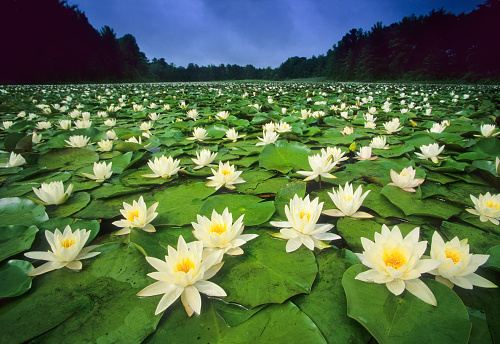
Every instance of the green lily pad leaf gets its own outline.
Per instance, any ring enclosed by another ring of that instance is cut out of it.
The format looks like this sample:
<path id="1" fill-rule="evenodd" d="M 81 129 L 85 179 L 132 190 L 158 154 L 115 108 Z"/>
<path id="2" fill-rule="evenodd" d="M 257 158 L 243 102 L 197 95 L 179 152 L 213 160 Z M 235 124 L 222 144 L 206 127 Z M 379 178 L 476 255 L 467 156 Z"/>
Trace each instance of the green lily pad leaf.
<path id="1" fill-rule="evenodd" d="M 140 196 L 143 196 L 145 203 L 149 207 L 155 202 L 150 194 L 144 193 L 146 194 L 129 194 L 118 197 L 111 198 L 107 199 L 96 199 L 91 201 L 87 206 L 73 215 L 75 218 L 88 219 L 111 219 L 118 216 L 121 216 L 120 209 L 123 209 L 123 203 L 125 202 L 129 204 L 132 204 L 134 200 L 138 200 Z"/>
<path id="2" fill-rule="evenodd" d="M 486 253 L 490 256 L 488 260 L 483 266 L 483 267 L 487 267 L 494 270 L 498 272 L 500 272 L 500 245 L 496 245 L 498 246 L 491 247 Z"/>
<path id="3" fill-rule="evenodd" d="M 266 145 L 259 157 L 259 166 L 269 170 L 276 170 L 283 173 L 289 173 L 292 169 L 301 170 L 311 170 L 308 161 L 308 156 L 314 154 L 306 145 L 296 142 L 287 143 L 289 142 L 280 140 L 272 144 Z"/>
<path id="4" fill-rule="evenodd" d="M 274 202 L 263 202 L 262 198 L 256 197 L 257 196 L 234 194 L 224 194 L 209 197 L 203 204 L 199 211 L 199 214 L 210 218 L 213 211 L 214 210 L 220 214 L 223 212 L 226 206 L 232 215 L 234 221 L 242 215 L 245 215 L 243 222 L 246 226 L 258 225 L 268 221 L 275 211 Z"/>
<path id="5" fill-rule="evenodd" d="M 429 163 L 425 165 L 428 169 L 439 172 L 444 172 L 442 173 L 449 172 L 453 172 L 453 173 L 457 172 L 461 172 L 465 170 L 469 165 L 468 163 L 462 162 L 458 162 L 450 158 L 448 158 L 444 160 L 438 165 L 436 165 L 432 163 Z"/>
<path id="6" fill-rule="evenodd" d="M 136 170 L 130 173 L 125 173 L 120 176 L 120 180 L 123 184 L 125 186 L 151 185 L 161 185 L 171 181 L 177 177 L 177 175 L 174 175 L 168 178 L 148 178 L 143 176 L 145 175 L 154 173 L 149 169 L 144 169 Z"/>
<path id="7" fill-rule="evenodd" d="M 79 211 L 89 204 L 90 200 L 90 194 L 85 192 L 79 192 L 73 194 L 65 203 L 58 205 L 53 205 L 47 206 L 46 210 L 50 218 L 59 217 L 66 217 L 71 215 Z"/>
<path id="8" fill-rule="evenodd" d="M 232 327 L 242 324 L 250 318 L 268 305 L 264 305 L 258 306 L 252 309 L 248 309 L 238 304 L 225 302 L 223 299 L 215 298 L 215 297 L 210 299 L 216 309 L 218 314 L 222 316 L 227 324 Z"/>
<path id="9" fill-rule="evenodd" d="M 382 149 L 383 150 L 373 150 L 373 154 L 374 156 L 379 155 L 386 158 L 398 157 L 403 155 L 407 153 L 413 152 L 416 148 L 412 145 L 407 144 L 400 146 L 390 146 L 390 149 L 386 150 Z"/>
<path id="10" fill-rule="evenodd" d="M 275 198 L 275 206 L 277 215 L 282 219 L 286 219 L 285 209 L 285 205 L 289 205 L 292 198 L 296 195 L 300 197 L 305 197 L 307 183 L 302 181 L 297 181 L 289 183 L 280 189 L 277 194 Z"/>
<path id="11" fill-rule="evenodd" d="M 290 183 L 290 178 L 286 177 L 280 177 L 278 178 L 273 178 L 265 180 L 258 184 L 255 188 L 251 189 L 244 189 L 246 194 L 254 195 L 258 195 L 264 198 L 273 196 L 279 192 L 283 187 Z"/>
<path id="12" fill-rule="evenodd" d="M 261 231 L 258 237 L 250 241 L 241 248 L 246 252 L 240 256 L 224 256 L 224 265 L 219 273 L 210 280 L 221 286 L 226 292 L 228 296 L 224 298 L 225 301 L 240 304 L 247 308 L 251 308 L 268 303 L 281 303 L 295 295 L 303 293 L 309 293 L 317 272 L 317 267 L 313 252 L 303 246 L 293 253 L 287 253 L 285 249 L 286 241 L 274 238 L 266 233 Z"/>
<path id="13" fill-rule="evenodd" d="M 54 342 L 63 343 L 88 342 L 118 342 L 139 343 L 155 330 L 160 317 L 153 314 L 158 301 L 153 298 L 139 298 L 135 294 L 150 283 L 146 275 L 151 269 L 141 253 L 132 245 L 124 245 L 120 243 L 109 243 L 100 247 L 101 254 L 94 258 L 83 261 L 83 270 L 77 273 L 65 268 L 59 269 L 37 277 L 37 285 L 29 294 L 17 299 L 0 309 L 0 322 L 3 328 L 0 339 L 4 343 L 20 343 L 36 337 L 38 343 Z M 51 309 L 53 313 L 47 317 L 47 309 Z"/>
<path id="14" fill-rule="evenodd" d="M 396 186 L 387 185 L 381 190 L 381 194 L 386 197 L 391 203 L 399 208 L 407 215 L 417 215 L 435 217 L 443 219 L 448 219 L 453 216 L 459 214 L 462 210 L 449 203 L 432 198 L 420 199 L 419 192 L 413 193 L 409 193 L 402 190 Z"/>
<path id="15" fill-rule="evenodd" d="M 0 198 L 0 216 L 3 225 L 19 225 L 28 226 L 35 225 L 48 219 L 44 206 L 36 203 L 28 199 L 14 197 Z"/>
<path id="16" fill-rule="evenodd" d="M 144 344 L 159 343 L 170 343 L 174 344 L 193 343 L 253 343 L 257 344 L 278 343 L 295 343 L 298 338 L 305 343 L 327 343 L 313 322 L 291 302 L 269 306 L 261 310 L 245 322 L 235 327 L 229 327 L 219 315 L 215 306 L 210 300 L 202 297 L 202 308 L 200 316 L 195 316 L 188 318 L 179 300 L 172 305 L 173 309 L 170 314 L 165 314 L 154 334 L 147 338 Z"/>
<path id="17" fill-rule="evenodd" d="M 352 179 L 362 178 L 381 186 L 392 182 L 390 175 L 390 170 L 392 169 L 399 173 L 405 168 L 415 164 L 406 158 L 394 159 L 379 158 L 379 159 L 372 161 L 369 160 L 359 161 L 353 164 L 347 165 L 344 172 L 350 175 Z M 416 178 L 422 178 L 423 171 L 420 169 L 416 169 L 417 171 Z"/>
<path id="18" fill-rule="evenodd" d="M 9 260 L 0 267 L 0 288 L 0 299 L 19 296 L 23 294 L 31 288 L 32 278 L 26 275 L 34 268 L 30 262 L 22 260 Z"/>
<path id="19" fill-rule="evenodd" d="M 491 157 L 493 157 L 498 156 L 498 155 L 500 151 L 500 143 L 498 139 L 493 137 L 488 137 L 490 138 L 482 138 L 477 141 L 475 145 L 470 148 L 474 151 L 486 154 Z"/>
<path id="20" fill-rule="evenodd" d="M 103 185 L 96 189 L 91 191 L 90 193 L 93 199 L 107 198 L 136 193 L 147 190 L 149 190 L 149 187 L 128 187 L 120 185 L 111 185 Z"/>
<path id="21" fill-rule="evenodd" d="M 21 171 L 20 172 L 10 176 L 7 179 L 8 182 L 14 182 L 19 181 L 32 176 L 46 172 L 47 169 L 42 167 L 31 167 L 29 168 L 25 168 Z"/>
<path id="22" fill-rule="evenodd" d="M 318 327 L 328 343 L 368 343 L 371 336 L 360 324 L 347 316 L 347 303 L 345 294 L 341 283 L 342 277 L 346 269 L 352 265 L 346 258 L 346 253 L 351 251 L 326 249 L 317 254 L 318 271 L 318 275 L 313 285 L 312 292 L 308 295 L 299 295 L 292 300 L 299 308 L 302 311 L 309 316 Z M 332 319 L 336 319 L 335 322 L 342 326 L 332 326 Z M 358 264 L 360 260 L 356 258 Z"/>
<path id="23" fill-rule="evenodd" d="M 63 168 L 66 170 L 74 170 L 78 168 L 82 165 L 87 165 L 99 161 L 99 155 L 94 151 L 88 149 L 82 148 L 65 148 L 61 149 L 56 149 L 44 154 L 39 158 L 38 163 L 39 166 L 44 167 L 48 169 L 56 169 Z"/>
<path id="24" fill-rule="evenodd" d="M 245 181 L 245 183 L 239 184 L 236 185 L 239 192 L 247 193 L 248 189 L 249 190 L 255 189 L 258 185 L 266 180 L 275 176 L 276 174 L 272 172 L 260 170 L 257 171 L 251 170 L 243 172 L 241 176 Z"/>
<path id="25" fill-rule="evenodd" d="M 162 192 L 154 195 L 155 200 L 159 202 L 159 206 L 156 210 L 159 214 L 153 222 L 160 225 L 174 225 L 179 226 L 191 224 L 191 222 L 196 221 L 196 217 L 204 201 L 204 199 L 216 192 L 214 188 L 207 187 L 204 183 L 191 183 L 191 184 L 174 187 L 169 188 Z"/>
<path id="26" fill-rule="evenodd" d="M 469 318 L 472 324 L 472 328 L 469 340 L 469 344 L 493 344 L 490 331 L 489 331 L 487 322 L 485 314 L 480 311 L 467 307 L 469 314 Z"/>
<path id="27" fill-rule="evenodd" d="M 379 215 L 384 218 L 391 217 L 404 218 L 404 213 L 397 207 L 390 202 L 387 198 L 380 194 L 382 187 L 375 184 L 368 184 L 367 186 L 363 186 L 363 192 L 370 190 L 372 191 L 368 195 L 363 202 L 363 206 L 364 206 L 374 211 Z"/>
<path id="28" fill-rule="evenodd" d="M 107 164 L 112 163 L 112 171 L 113 173 L 118 174 L 122 173 L 129 165 L 131 161 L 133 156 L 133 152 L 126 152 L 126 153 L 118 155 L 109 160 L 109 162 L 106 162 Z"/>
<path id="29" fill-rule="evenodd" d="M 144 146 L 138 143 L 130 142 L 118 142 L 114 147 L 114 148 L 116 151 L 125 152 L 135 152 L 140 150 L 144 150 L 145 148 Z"/>
<path id="30" fill-rule="evenodd" d="M 31 246 L 39 229 L 35 226 L 25 227 L 27 226 L 13 225 L 9 225 L 11 226 L 0 227 L 0 261 L 5 259 L 18 253 L 28 250 Z"/>
<path id="31" fill-rule="evenodd" d="M 400 297 L 392 294 L 385 285 L 360 281 L 354 278 L 365 269 L 360 265 L 355 265 L 348 269 L 344 274 L 342 282 L 347 298 L 347 314 L 361 323 L 376 339 L 380 344 L 389 343 L 420 343 L 424 342 L 433 343 L 442 342 L 467 343 L 471 329 L 467 310 L 461 300 L 451 289 L 440 283 L 433 280 L 424 281 L 431 289 L 437 300 L 437 307 L 430 305 L 419 299 L 407 291 Z"/>

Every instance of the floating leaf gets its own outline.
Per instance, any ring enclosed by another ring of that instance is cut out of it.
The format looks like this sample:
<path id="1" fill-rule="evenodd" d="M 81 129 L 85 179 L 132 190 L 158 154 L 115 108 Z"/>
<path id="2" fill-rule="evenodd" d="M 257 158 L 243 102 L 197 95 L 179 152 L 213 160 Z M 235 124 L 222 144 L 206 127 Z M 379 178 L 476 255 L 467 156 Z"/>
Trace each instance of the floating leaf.
<path id="1" fill-rule="evenodd" d="M 25 226 L 36 225 L 41 222 L 46 221 L 48 218 L 43 205 L 37 204 L 28 199 L 13 197 L 9 198 L 0 198 L 0 216 L 3 225 L 20 225 Z"/>
<path id="2" fill-rule="evenodd" d="M 0 261 L 5 259 L 18 253 L 28 250 L 31 246 L 39 229 L 35 226 L 25 227 L 27 226 L 13 225 L 9 225 L 11 226 L 0 227 Z"/>
<path id="3" fill-rule="evenodd" d="M 99 157 L 98 153 L 88 149 L 82 148 L 64 148 L 62 149 L 56 149 L 44 154 L 39 158 L 38 163 L 39 166 L 44 167 L 48 169 L 56 169 L 63 168 L 67 170 L 74 170 L 78 168 L 82 165 L 92 164 L 95 162 L 99 161 Z"/>
<path id="4" fill-rule="evenodd" d="M 68 200 L 62 204 L 58 205 L 49 205 L 46 209 L 48 214 L 50 218 L 59 217 L 65 217 L 70 216 L 75 213 L 79 211 L 89 204 L 90 200 L 90 195 L 85 192 L 78 192 L 72 194 Z"/>
<path id="5" fill-rule="evenodd" d="M 287 141 L 280 140 L 272 144 L 266 145 L 259 157 L 259 166 L 268 170 L 276 170 L 283 173 L 289 173 L 292 169 L 301 170 L 310 170 L 307 156 L 312 155 L 312 151 L 305 145 L 297 142 L 288 143 Z"/>
<path id="6" fill-rule="evenodd" d="M 35 268 L 28 262 L 23 260 L 10 260 L 0 266 L 0 279 L 2 282 L 0 285 L 0 300 L 9 297 L 15 297 L 23 294 L 31 288 L 32 278 L 26 275 Z"/>

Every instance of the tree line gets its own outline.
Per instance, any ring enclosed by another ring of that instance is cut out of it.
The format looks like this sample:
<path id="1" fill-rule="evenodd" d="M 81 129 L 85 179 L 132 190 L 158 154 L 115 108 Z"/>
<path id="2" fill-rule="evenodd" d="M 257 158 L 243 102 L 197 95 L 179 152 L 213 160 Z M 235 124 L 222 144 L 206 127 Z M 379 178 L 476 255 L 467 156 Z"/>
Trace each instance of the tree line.
<path id="1" fill-rule="evenodd" d="M 0 83 L 98 82 L 198 81 L 240 80 L 249 79 L 283 80 L 315 77 L 341 81 L 442 80 L 448 81 L 457 80 L 473 82 L 483 81 L 500 82 L 500 66 L 497 62 L 500 50 L 497 37 L 497 22 L 500 17 L 500 0 L 488 0 L 470 13 L 456 15 L 441 9 L 432 11 L 427 15 L 404 17 L 400 22 L 385 26 L 379 21 L 367 33 L 360 29 L 352 29 L 325 54 L 311 57 L 290 57 L 277 68 L 257 68 L 249 64 L 245 66 L 227 64 L 202 66 L 191 63 L 186 67 L 176 66 L 162 58 L 154 58 L 150 61 L 140 49 L 134 36 L 129 33 L 119 38 L 111 27 L 105 26 L 98 31 L 90 25 L 86 16 L 76 5 L 70 5 L 64 0 L 1 0 L 0 5 L 0 30 L 2 37 L 3 52 L 0 56 Z"/>

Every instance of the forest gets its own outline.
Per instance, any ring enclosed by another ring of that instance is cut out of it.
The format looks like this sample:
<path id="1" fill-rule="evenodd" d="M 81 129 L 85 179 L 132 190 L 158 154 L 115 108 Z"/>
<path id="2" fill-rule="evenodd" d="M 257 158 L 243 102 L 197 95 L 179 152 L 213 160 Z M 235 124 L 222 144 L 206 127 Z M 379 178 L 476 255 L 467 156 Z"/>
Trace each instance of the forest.
<path id="1" fill-rule="evenodd" d="M 0 84 L 66 83 L 81 82 L 140 82 L 250 80 L 260 79 L 271 80 L 285 80 L 309 78 L 319 78 L 336 81 L 428 81 L 486 83 L 497 83 L 500 79 L 500 66 L 498 62 L 500 48 L 497 43 L 498 19 L 500 15 L 500 0 L 488 0 L 470 13 L 454 14 L 441 9 L 435 10 L 426 15 L 404 17 L 401 21 L 385 26 L 380 22 L 375 23 L 369 31 L 353 28 L 324 54 L 308 58 L 295 56 L 287 59 L 277 68 L 257 68 L 250 64 L 243 66 L 228 64 L 201 66 L 191 63 L 186 67 L 167 62 L 169 57 L 155 57 L 150 60 L 140 49 L 134 36 L 130 33 L 118 38 L 112 27 L 105 26 L 97 30 L 89 22 L 84 12 L 62 0 L 3 0 L 0 4 L 0 28 L 2 35 L 3 52 L 0 56 Z"/>

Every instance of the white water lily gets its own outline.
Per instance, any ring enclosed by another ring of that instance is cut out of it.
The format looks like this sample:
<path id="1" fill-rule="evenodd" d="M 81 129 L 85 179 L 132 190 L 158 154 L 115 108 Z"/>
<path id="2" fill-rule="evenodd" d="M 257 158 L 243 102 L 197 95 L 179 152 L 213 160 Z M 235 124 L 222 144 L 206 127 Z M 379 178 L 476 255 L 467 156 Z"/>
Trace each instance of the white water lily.
<path id="1" fill-rule="evenodd" d="M 364 127 L 368 129 L 376 129 L 377 126 L 375 122 L 368 121 L 364 123 Z"/>
<path id="2" fill-rule="evenodd" d="M 219 170 L 215 171 L 213 168 L 211 169 L 213 176 L 206 178 L 210 180 L 205 186 L 213 187 L 217 190 L 223 186 L 229 189 L 235 189 L 234 184 L 242 183 L 246 181 L 240 177 L 242 171 L 236 171 L 234 165 L 230 165 L 228 160 L 226 163 L 222 163 L 220 160 L 219 165 Z"/>
<path id="3" fill-rule="evenodd" d="M 312 170 L 313 171 L 297 171 L 297 173 L 306 176 L 305 181 L 312 180 L 320 176 L 326 178 L 332 179 L 336 177 L 329 173 L 336 165 L 338 163 L 331 158 L 331 154 L 329 154 L 323 149 L 321 149 L 320 154 L 313 155 L 308 157 L 309 164 Z"/>
<path id="4" fill-rule="evenodd" d="M 78 229 L 73 232 L 68 224 L 62 234 L 57 227 L 53 233 L 47 230 L 45 232 L 45 236 L 50 246 L 52 251 L 43 252 L 37 251 L 26 252 L 24 255 L 29 258 L 49 261 L 29 272 L 27 276 L 35 276 L 57 269 L 65 267 L 74 270 L 82 270 L 82 264 L 80 260 L 91 258 L 102 252 L 90 252 L 100 245 L 84 247 L 89 237 L 91 232 L 84 229 Z"/>
<path id="5" fill-rule="evenodd" d="M 112 118 L 110 118 L 104 121 L 104 125 L 111 127 L 115 126 L 116 124 L 116 119 Z"/>
<path id="6" fill-rule="evenodd" d="M 391 133 L 397 132 L 403 129 L 404 128 L 400 125 L 400 121 L 398 117 L 394 118 L 391 121 L 383 123 L 383 125 L 385 129 L 388 134 L 393 134 Z"/>
<path id="7" fill-rule="evenodd" d="M 42 183 L 39 189 L 32 187 L 33 191 L 42 202 L 43 204 L 48 205 L 56 205 L 64 203 L 69 197 L 73 189 L 73 184 L 70 184 L 64 192 L 64 186 L 62 181 L 54 181 L 49 183 Z"/>
<path id="8" fill-rule="evenodd" d="M 70 130 L 72 125 L 71 120 L 60 120 L 58 124 L 59 128 L 63 130 Z"/>
<path id="9" fill-rule="evenodd" d="M 215 116 L 218 120 L 225 120 L 229 117 L 230 113 L 227 111 L 220 111 L 222 112 L 218 112 Z"/>
<path id="10" fill-rule="evenodd" d="M 207 149 L 202 149 L 204 150 L 198 151 L 196 153 L 197 158 L 192 158 L 191 160 L 197 165 L 192 169 L 200 169 L 206 166 L 216 166 L 212 164 L 211 164 L 217 155 L 217 152 L 211 152 L 211 151 Z"/>
<path id="11" fill-rule="evenodd" d="M 244 253 L 240 246 L 257 237 L 257 234 L 242 234 L 244 228 L 243 221 L 244 215 L 242 215 L 233 223 L 232 215 L 226 206 L 222 214 L 218 214 L 214 208 L 210 219 L 204 216 L 197 215 L 197 222 L 191 222 L 194 229 L 193 233 L 196 238 L 202 242 L 205 249 L 204 256 L 220 250 L 223 254 L 234 255 L 240 255 Z"/>
<path id="12" fill-rule="evenodd" d="M 273 122 L 270 122 L 266 123 L 266 124 L 262 126 L 263 130 L 263 131 L 270 132 L 274 132 L 276 128 L 276 124 Z"/>
<path id="13" fill-rule="evenodd" d="M 2 167 L 17 167 L 26 164 L 26 160 L 24 158 L 21 154 L 17 154 L 13 152 L 12 151 L 9 157 L 9 161 Z"/>
<path id="14" fill-rule="evenodd" d="M 311 116 L 311 110 L 303 109 L 301 109 L 301 117 L 300 115 L 299 119 L 305 120 L 309 117 Z"/>
<path id="15" fill-rule="evenodd" d="M 160 118 L 160 114 L 154 113 L 150 113 L 148 116 L 150 120 L 155 121 L 156 121 Z"/>
<path id="16" fill-rule="evenodd" d="M 495 125 L 487 124 L 483 124 L 480 129 L 481 131 L 482 136 L 486 137 L 494 137 L 500 135 L 500 132 L 495 133 L 496 127 Z"/>
<path id="17" fill-rule="evenodd" d="M 359 186 L 354 192 L 353 185 L 346 182 L 344 189 L 340 184 L 337 192 L 333 187 L 333 193 L 328 192 L 328 194 L 338 209 L 334 209 L 324 210 L 322 213 L 329 216 L 338 217 L 342 217 L 346 216 L 356 218 L 372 218 L 373 215 L 358 210 L 361 206 L 364 200 L 370 192 L 372 190 L 369 190 L 362 195 L 362 186 Z"/>
<path id="18" fill-rule="evenodd" d="M 3 121 L 3 127 L 4 129 L 8 129 L 15 123 L 12 121 Z"/>
<path id="19" fill-rule="evenodd" d="M 78 148 L 87 146 L 88 142 L 90 139 L 89 137 L 81 135 L 74 135 L 67 138 L 69 139 L 64 141 L 68 144 L 68 147 L 74 147 Z"/>
<path id="20" fill-rule="evenodd" d="M 454 237 L 451 241 L 445 242 L 437 232 L 434 232 L 432 239 L 430 254 L 431 258 L 441 262 L 437 268 L 429 272 L 434 275 L 436 280 L 446 285 L 451 288 L 455 285 L 465 289 L 471 289 L 475 286 L 487 288 L 497 288 L 495 284 L 475 273 L 479 266 L 483 265 L 488 259 L 490 255 L 475 254 L 469 253 L 468 239 L 459 240 L 458 237 Z"/>
<path id="21" fill-rule="evenodd" d="M 130 233 L 131 228 L 137 228 L 141 229 L 146 232 L 155 232 L 156 230 L 154 226 L 150 222 L 154 220 L 159 213 L 154 212 L 159 204 L 159 202 L 154 203 L 151 207 L 147 208 L 146 204 L 141 196 L 138 201 L 133 201 L 132 205 L 131 205 L 123 201 L 123 209 L 120 209 L 120 213 L 122 214 L 125 219 L 112 222 L 114 226 L 123 227 L 123 228 L 115 233 L 115 235 L 122 235 Z"/>
<path id="22" fill-rule="evenodd" d="M 444 145 L 440 147 L 438 143 L 433 143 L 435 144 L 424 145 L 420 146 L 421 153 L 416 152 L 415 154 L 421 159 L 426 160 L 430 159 L 433 163 L 437 163 L 440 161 L 437 159 L 442 159 L 444 158 L 437 156 L 444 150 L 445 146 Z"/>
<path id="23" fill-rule="evenodd" d="M 270 225 L 280 228 L 280 232 L 272 235 L 276 237 L 288 240 L 286 246 L 286 252 L 293 252 L 303 245 L 312 251 L 316 247 L 320 249 L 331 247 L 324 242 L 342 238 L 334 233 L 326 233 L 334 226 L 331 224 L 317 224 L 320 215 L 323 207 L 323 202 L 319 203 L 319 197 L 310 202 L 309 195 L 302 199 L 296 194 L 290 201 L 290 206 L 285 205 L 285 213 L 288 221 L 271 221 Z"/>
<path id="24" fill-rule="evenodd" d="M 289 124 L 285 122 L 280 121 L 275 127 L 275 131 L 279 133 L 289 132 L 292 131 L 292 126 Z"/>
<path id="25" fill-rule="evenodd" d="M 133 104 L 132 109 L 133 107 L 133 111 L 137 112 L 142 111 L 144 110 L 144 106 L 140 104 Z"/>
<path id="26" fill-rule="evenodd" d="M 369 145 L 372 149 L 389 149 L 389 145 L 387 144 L 386 143 L 386 137 L 384 136 L 373 137 Z"/>
<path id="27" fill-rule="evenodd" d="M 53 124 L 48 121 L 41 121 L 36 123 L 36 128 L 42 130 L 46 129 L 50 129 L 52 125 Z"/>
<path id="28" fill-rule="evenodd" d="M 76 120 L 74 124 L 77 129 L 81 129 L 90 128 L 92 124 L 92 121 L 87 120 L 83 119 L 84 120 Z"/>
<path id="29" fill-rule="evenodd" d="M 42 134 L 34 133 L 32 135 L 32 142 L 35 143 L 40 143 L 42 138 Z"/>
<path id="30" fill-rule="evenodd" d="M 181 234 L 178 239 L 177 250 L 168 245 L 168 256 L 165 256 L 165 261 L 152 257 L 145 257 L 149 264 L 154 267 L 157 271 L 148 274 L 148 276 L 158 281 L 141 290 L 137 295 L 142 297 L 164 294 L 156 308 L 155 315 L 159 314 L 165 310 L 175 301 L 180 297 L 186 312 L 190 317 L 193 313 L 201 314 L 201 293 L 211 296 L 227 296 L 223 289 L 214 283 L 207 280 L 216 274 L 221 268 L 223 263 L 219 263 L 221 252 L 215 252 L 202 259 L 203 243 L 199 241 L 191 242 L 186 244 Z"/>
<path id="31" fill-rule="evenodd" d="M 180 169 L 179 165 L 181 160 L 177 159 L 173 159 L 170 155 L 168 158 L 163 155 L 160 158 L 156 157 L 152 160 L 148 160 L 148 165 L 154 173 L 150 174 L 143 175 L 143 177 L 150 178 L 168 178 L 178 173 Z"/>
<path id="32" fill-rule="evenodd" d="M 372 147 L 368 146 L 364 146 L 366 147 L 361 147 L 359 152 L 356 153 L 356 159 L 361 160 L 375 160 L 379 157 L 377 156 L 372 156 Z"/>
<path id="33" fill-rule="evenodd" d="M 128 142 L 140 144 L 142 145 L 142 140 L 141 136 L 136 137 L 134 136 L 131 137 L 124 142 Z"/>
<path id="34" fill-rule="evenodd" d="M 312 117 L 317 119 L 324 116 L 325 114 L 325 112 L 323 111 L 317 110 L 319 111 L 314 111 L 311 115 Z"/>
<path id="35" fill-rule="evenodd" d="M 94 180 L 97 182 L 104 182 L 105 180 L 110 178 L 112 174 L 111 167 L 112 169 L 112 162 L 108 163 L 107 165 L 106 162 L 97 163 L 99 162 L 94 162 L 94 163 L 93 169 L 94 175 L 82 172 L 81 174 L 86 177 Z"/>
<path id="36" fill-rule="evenodd" d="M 432 305 L 437 306 L 437 302 L 431 290 L 419 278 L 422 274 L 430 271 L 436 268 L 441 262 L 433 259 L 421 259 L 427 247 L 427 241 L 419 241 L 419 226 L 412 230 L 404 239 L 401 233 L 398 226 L 393 226 L 392 232 L 384 223 L 381 233 L 376 232 L 374 242 L 362 236 L 361 241 L 364 250 L 362 254 L 356 254 L 363 264 L 371 269 L 361 273 L 356 276 L 357 280 L 381 284 L 385 284 L 389 291 L 395 295 L 401 295 L 405 289 L 425 302 Z"/>
<path id="37" fill-rule="evenodd" d="M 400 174 L 391 169 L 390 174 L 392 182 L 387 185 L 393 185 L 398 187 L 407 192 L 413 192 L 417 191 L 414 188 L 423 183 L 425 179 L 418 179 L 420 178 L 415 179 L 416 170 L 414 170 L 412 166 L 403 169 Z"/>
<path id="38" fill-rule="evenodd" d="M 354 131 L 353 127 L 347 127 L 347 126 L 342 130 L 340 131 L 342 135 L 350 135 L 354 133 Z"/>
<path id="39" fill-rule="evenodd" d="M 98 150 L 104 152 L 111 151 L 113 147 L 113 145 L 112 141 L 108 140 L 110 139 L 106 140 L 101 139 L 101 140 L 102 141 L 98 142 L 98 146 L 99 146 Z"/>
<path id="40" fill-rule="evenodd" d="M 199 115 L 196 109 L 192 109 L 188 111 L 186 115 L 187 117 L 192 119 L 196 121 L 199 116 Z"/>
<path id="41" fill-rule="evenodd" d="M 197 127 L 193 129 L 193 137 L 188 137 L 187 140 L 195 140 L 202 141 L 208 137 L 207 133 L 205 129 L 201 127 Z"/>
<path id="42" fill-rule="evenodd" d="M 232 128 L 226 131 L 226 138 L 230 140 L 232 140 L 232 142 L 236 142 L 238 138 L 244 137 L 246 135 L 239 135 L 237 131 L 233 128 Z"/>
<path id="43" fill-rule="evenodd" d="M 434 133 L 442 133 L 446 128 L 446 126 L 440 123 L 434 123 L 431 129 L 427 130 L 427 132 Z"/>
<path id="44" fill-rule="evenodd" d="M 343 151 L 339 148 L 335 147 L 327 147 L 326 149 L 326 153 L 328 157 L 328 159 L 330 159 L 335 163 L 337 163 L 343 161 L 348 160 L 348 157 L 345 157 L 345 152 L 341 152 Z"/>
<path id="45" fill-rule="evenodd" d="M 492 223 L 496 225 L 500 224 L 500 194 L 493 195 L 488 192 L 484 195 L 480 194 L 478 198 L 470 194 L 471 199 L 474 204 L 474 209 L 466 208 L 469 213 L 480 216 L 480 220 L 483 222 L 491 221 Z"/>
<path id="46" fill-rule="evenodd" d="M 271 144 L 275 142 L 279 138 L 279 134 L 278 134 L 275 132 L 271 131 L 263 130 L 263 138 L 258 137 L 258 138 L 261 142 L 256 143 L 256 146 L 261 146 Z"/>
<path id="47" fill-rule="evenodd" d="M 495 162 L 495 166 L 497 174 L 498 175 L 500 175 L 500 157 L 496 157 Z"/>
<path id="48" fill-rule="evenodd" d="M 118 139 L 118 138 L 114 130 L 109 130 L 105 132 L 106 136 L 109 140 L 114 140 Z"/>

